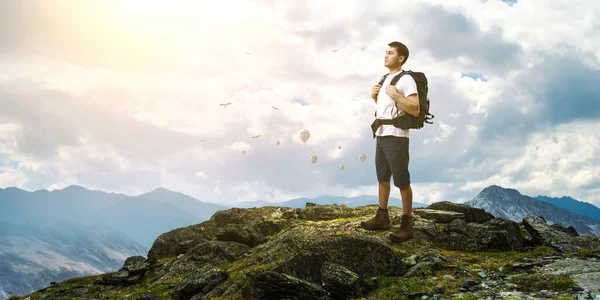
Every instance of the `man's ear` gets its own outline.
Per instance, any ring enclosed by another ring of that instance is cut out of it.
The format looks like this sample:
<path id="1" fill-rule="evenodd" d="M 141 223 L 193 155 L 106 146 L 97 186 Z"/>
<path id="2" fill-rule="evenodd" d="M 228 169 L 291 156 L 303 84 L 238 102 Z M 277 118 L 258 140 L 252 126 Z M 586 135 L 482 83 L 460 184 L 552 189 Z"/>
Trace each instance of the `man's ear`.
<path id="1" fill-rule="evenodd" d="M 402 63 L 403 63 L 405 58 L 403 55 L 401 56 L 399 56 L 399 61 L 397 62 Z"/>

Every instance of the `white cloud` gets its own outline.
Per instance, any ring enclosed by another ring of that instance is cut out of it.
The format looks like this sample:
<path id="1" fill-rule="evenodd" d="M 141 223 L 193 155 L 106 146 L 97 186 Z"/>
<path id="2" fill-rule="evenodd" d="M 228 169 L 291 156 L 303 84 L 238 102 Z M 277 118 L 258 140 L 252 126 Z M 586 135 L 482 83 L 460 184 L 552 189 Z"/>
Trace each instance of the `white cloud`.
<path id="1" fill-rule="evenodd" d="M 481 189 L 492 184 L 514 188 L 526 194 L 537 195 L 537 194 L 552 195 L 559 197 L 568 195 L 583 201 L 599 204 L 596 194 L 600 184 L 600 135 L 595 129 L 600 127 L 600 122 L 578 122 L 562 125 L 545 131 L 534 133 L 523 147 L 523 151 L 519 154 L 488 166 L 492 171 L 496 169 L 497 173 L 489 177 L 479 180 L 468 181 L 462 186 L 461 190 Z"/>
<path id="2" fill-rule="evenodd" d="M 542 194 L 567 195 L 598 204 L 599 174 L 597 122 L 531 128 L 525 145 L 509 135 L 483 142 L 481 135 L 491 117 L 498 114 L 498 108 L 514 107 L 516 112 L 531 118 L 538 116 L 541 100 L 531 96 L 538 86 L 518 81 L 523 75 L 548 61 L 548 53 L 558 55 L 571 47 L 589 55 L 584 63 L 592 69 L 600 69 L 599 40 L 591 38 L 600 31 L 593 16 L 600 14 L 600 6 L 594 1 L 579 5 L 563 2 L 517 2 L 513 7 L 499 1 L 472 1 L 412 0 L 404 5 L 414 8 L 398 17 L 397 4 L 381 1 L 375 5 L 369 1 L 237 2 L 219 5 L 193 1 L 168 5 L 156 2 L 144 6 L 109 2 L 36 3 L 48 13 L 47 18 L 3 19 L 0 35 L 6 42 L 0 50 L 0 184 L 31 189 L 63 187 L 72 184 L 129 194 L 146 192 L 160 185 L 204 200 L 227 203 L 255 200 L 283 201 L 296 196 L 378 194 L 374 162 L 375 144 L 370 129 L 375 105 L 370 97 L 370 88 L 386 71 L 382 60 L 389 41 L 404 41 L 412 51 L 406 68 L 427 73 L 435 123 L 411 134 L 411 171 L 415 201 L 428 203 L 443 200 L 464 202 L 488 185 L 496 184 Z M 435 17 L 433 29 L 415 19 L 418 13 Z M 305 127 L 312 132 L 305 146 L 296 134 Z M 482 74 L 486 80 L 464 77 L 465 72 Z M 309 163 L 311 154 L 320 157 L 316 165 Z M 358 161 L 359 153 L 367 153 L 367 162 Z M 5 28 L 18 28 L 18 35 L 7 32 Z M 5 4 L 4 14 L 10 14 L 10 4 Z M 225 109 L 218 104 L 232 101 Z"/>
<path id="3" fill-rule="evenodd" d="M 471 103 L 468 113 L 479 113 L 487 116 L 489 106 L 496 101 L 502 101 L 502 82 L 492 77 L 489 81 L 483 81 L 480 79 L 475 79 L 468 77 L 461 77 L 460 73 L 454 75 L 456 86 L 456 92 L 458 95 L 463 97 Z"/>
<path id="4" fill-rule="evenodd" d="M 451 136 L 452 136 L 456 129 L 456 128 L 450 125 L 443 122 L 440 122 L 440 130 L 441 132 L 439 137 L 434 138 L 434 143 L 440 143 L 446 140 Z"/>
<path id="5" fill-rule="evenodd" d="M 197 176 L 195 177 L 198 177 L 202 179 L 206 179 L 206 178 L 210 177 L 210 176 L 206 174 L 206 173 L 202 171 L 198 171 L 195 175 Z"/>

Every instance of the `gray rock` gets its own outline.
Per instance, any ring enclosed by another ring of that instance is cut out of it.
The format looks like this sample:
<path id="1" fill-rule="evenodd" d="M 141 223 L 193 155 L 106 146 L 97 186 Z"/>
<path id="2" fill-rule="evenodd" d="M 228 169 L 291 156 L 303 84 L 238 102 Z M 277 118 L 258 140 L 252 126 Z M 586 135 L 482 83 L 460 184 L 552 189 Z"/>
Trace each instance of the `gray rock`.
<path id="1" fill-rule="evenodd" d="M 417 254 L 407 257 L 402 259 L 402 260 L 407 266 L 412 267 L 416 265 L 417 263 L 418 258 L 419 260 L 419 255 L 415 255 Z"/>
<path id="2" fill-rule="evenodd" d="M 123 286 L 136 284 L 140 282 L 142 275 L 143 274 L 139 273 L 134 275 L 129 273 L 129 271 L 125 269 L 121 269 L 121 270 L 117 272 L 113 272 L 105 273 L 99 281 L 98 283 L 104 285 Z"/>
<path id="3" fill-rule="evenodd" d="M 226 289 L 222 296 L 222 297 L 227 298 L 232 296 L 241 288 L 236 284 L 232 284 L 231 286 Z"/>
<path id="4" fill-rule="evenodd" d="M 362 277 L 369 276 L 401 276 L 409 269 L 397 253 L 385 242 L 378 238 L 362 234 L 346 235 L 340 236 L 330 235 L 328 231 L 335 232 L 336 228 L 331 228 L 324 224 L 320 227 L 316 224 L 302 225 L 287 229 L 255 250 L 255 256 L 261 259 L 255 263 L 272 265 L 271 270 L 289 275 L 318 284 L 322 283 L 321 268 L 326 261 L 342 265 Z"/>
<path id="5" fill-rule="evenodd" d="M 332 296 L 337 299 L 350 299 L 357 295 L 361 286 L 359 275 L 338 264 L 325 262 L 321 270 L 324 289 L 331 293 Z"/>
<path id="6" fill-rule="evenodd" d="M 454 203 L 447 201 L 443 201 L 434 203 L 428 206 L 427 209 L 439 210 L 456 212 L 461 213 L 465 216 L 465 222 L 474 222 L 483 223 L 495 218 L 493 215 L 480 208 L 476 208 L 463 204 Z"/>
<path id="7" fill-rule="evenodd" d="M 444 274 L 443 279 L 448 280 L 455 280 L 455 277 L 451 275 L 447 275 L 449 274 L 445 275 Z"/>
<path id="8" fill-rule="evenodd" d="M 161 300 L 163 299 L 159 296 L 155 296 L 146 294 L 146 295 L 141 296 L 136 299 L 137 300 Z"/>
<path id="9" fill-rule="evenodd" d="M 570 276 L 580 287 L 590 291 L 597 291 L 600 287 L 600 261 L 596 261 L 576 259 L 571 259 L 567 258 L 547 265 L 545 266 L 554 274 L 562 274 Z"/>
<path id="10" fill-rule="evenodd" d="M 150 265 L 144 257 L 140 256 L 133 256 L 126 259 L 122 268 L 120 269 L 124 270 L 127 270 L 130 275 L 137 275 L 139 274 L 143 275 L 148 269 Z"/>
<path id="11" fill-rule="evenodd" d="M 465 214 L 451 211 L 440 210 L 421 208 L 417 208 L 413 209 L 413 213 L 418 216 L 422 218 L 431 220 L 437 223 L 448 223 L 456 219 L 465 219 Z"/>
<path id="12" fill-rule="evenodd" d="M 228 274 L 225 272 L 209 264 L 206 265 L 196 273 L 188 274 L 179 284 L 175 289 L 174 296 L 179 300 L 188 300 L 198 294 L 203 294 L 200 296 L 204 296 L 228 278 Z"/>
<path id="13" fill-rule="evenodd" d="M 78 286 L 68 289 L 60 290 L 48 296 L 46 299 L 63 299 L 80 298 L 85 297 L 86 293 L 88 292 L 88 288 L 84 286 Z"/>
<path id="14" fill-rule="evenodd" d="M 254 297 L 258 299 L 328 299 L 328 292 L 318 285 L 295 277 L 290 275 L 271 271 L 261 270 L 247 274 L 250 279 L 250 284 L 247 289 L 246 296 Z"/>
<path id="15" fill-rule="evenodd" d="M 447 263 L 448 259 L 443 256 L 436 254 L 431 253 L 424 256 L 416 265 L 409 269 L 403 277 L 407 278 L 414 277 L 428 277 L 433 275 L 434 271 L 442 269 Z"/>
<path id="16" fill-rule="evenodd" d="M 435 238 L 438 243 L 446 249 L 471 251 L 498 250 L 520 250 L 523 246 L 523 242 L 518 224 L 515 222 L 503 219 L 495 218 L 483 223 L 468 223 L 461 219 L 457 219 L 447 224 L 439 224 L 436 226 L 442 226 L 440 232 L 438 232 Z"/>
<path id="17" fill-rule="evenodd" d="M 465 280 L 461 285 L 461 289 L 463 289 L 463 288 L 470 291 L 474 291 L 476 288 L 478 284 L 478 282 L 473 280 Z"/>
<path id="18" fill-rule="evenodd" d="M 354 216 L 354 209 L 346 206 L 347 205 L 340 205 L 335 204 L 331 205 L 308 205 L 303 209 L 298 211 L 298 218 L 301 219 L 316 221 L 324 220 L 328 220 L 340 218 L 346 218 Z"/>
<path id="19" fill-rule="evenodd" d="M 243 254 L 248 252 L 251 248 L 247 245 L 235 242 L 225 241 L 220 241 L 209 241 L 198 245 L 191 249 L 184 255 L 180 258 L 179 262 L 186 262 L 191 261 L 203 263 L 210 263 L 215 266 L 219 266 L 233 262 L 241 258 Z"/>
<path id="20" fill-rule="evenodd" d="M 572 236 L 579 236 L 579 235 L 574 227 L 572 226 L 565 227 L 560 224 L 556 223 L 555 223 L 550 226 L 555 230 L 560 231 Z"/>
<path id="21" fill-rule="evenodd" d="M 169 257 L 176 257 L 180 254 L 185 254 L 190 249 L 211 239 L 210 235 L 205 232 L 204 228 L 197 226 L 189 226 L 184 228 L 178 228 L 162 234 L 156 239 L 148 253 L 148 262 L 152 264 L 156 263 L 158 259 Z"/>
<path id="22" fill-rule="evenodd" d="M 574 236 L 568 233 L 554 229 L 546 223 L 546 220 L 540 216 L 528 216 L 523 219 L 523 225 L 531 235 L 534 241 L 538 244 L 548 245 L 553 247 L 562 252 L 575 251 L 582 249 L 590 249 L 595 250 L 600 249 L 600 243 L 595 239 L 578 236 Z"/>

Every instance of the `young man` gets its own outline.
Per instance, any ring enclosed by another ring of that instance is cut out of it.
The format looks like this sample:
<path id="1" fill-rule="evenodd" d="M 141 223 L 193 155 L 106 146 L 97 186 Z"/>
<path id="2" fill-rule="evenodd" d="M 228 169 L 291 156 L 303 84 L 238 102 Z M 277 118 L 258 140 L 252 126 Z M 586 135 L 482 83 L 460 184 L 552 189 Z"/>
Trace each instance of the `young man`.
<path id="1" fill-rule="evenodd" d="M 375 131 L 376 141 L 376 149 L 375 162 L 378 182 L 379 206 L 377 213 L 372 219 L 361 223 L 361 227 L 370 230 L 392 228 L 388 212 L 388 201 L 390 193 L 390 179 L 393 174 L 394 185 L 399 188 L 402 201 L 403 212 L 400 231 L 389 235 L 390 240 L 394 242 L 403 242 L 413 237 L 413 230 L 414 217 L 412 213 L 412 190 L 410 184 L 410 175 L 408 170 L 409 158 L 409 130 L 397 128 L 393 125 L 382 125 Z M 420 109 L 416 83 L 410 75 L 403 75 L 396 84 L 396 86 L 390 86 L 391 80 L 402 71 L 402 67 L 409 57 L 409 50 L 405 45 L 399 42 L 393 42 L 388 45 L 384 60 L 384 66 L 389 69 L 389 73 L 382 85 L 377 84 L 373 86 L 371 95 L 376 104 L 377 118 L 384 119 L 390 119 L 407 113 L 418 117 Z M 379 93 L 382 88 L 385 93 Z"/>

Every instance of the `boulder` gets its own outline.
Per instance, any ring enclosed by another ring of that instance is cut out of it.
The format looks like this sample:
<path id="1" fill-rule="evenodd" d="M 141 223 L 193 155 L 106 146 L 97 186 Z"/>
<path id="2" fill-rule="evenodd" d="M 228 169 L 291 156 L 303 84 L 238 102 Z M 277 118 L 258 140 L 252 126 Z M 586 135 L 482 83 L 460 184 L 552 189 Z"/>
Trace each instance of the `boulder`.
<path id="1" fill-rule="evenodd" d="M 96 284 L 106 285 L 121 286 L 133 285 L 139 283 L 141 280 L 142 274 L 135 275 L 131 274 L 126 269 L 122 269 L 117 272 L 113 272 L 105 273 L 101 278 Z"/>
<path id="2" fill-rule="evenodd" d="M 568 234 L 572 236 L 579 236 L 579 235 L 576 230 L 573 226 L 569 226 L 567 227 L 560 225 L 562 224 L 554 223 L 556 224 L 552 224 L 551 226 L 554 230 L 561 231 Z"/>
<path id="3" fill-rule="evenodd" d="M 322 285 L 331 295 L 334 299 L 351 299 L 358 295 L 362 286 L 361 279 L 359 275 L 341 265 L 329 262 L 325 262 L 321 270 L 322 281 Z"/>
<path id="4" fill-rule="evenodd" d="M 588 291 L 595 291 L 600 292 L 600 261 L 594 260 L 588 260 L 565 258 L 546 265 L 546 268 L 550 270 L 553 274 L 562 275 L 567 275 L 577 282 L 579 286 Z"/>
<path id="5" fill-rule="evenodd" d="M 518 223 L 509 220 L 498 218 L 493 218 L 484 223 L 469 223 L 461 219 L 457 219 L 447 224 L 436 224 L 440 229 L 435 238 L 435 242 L 445 249 L 473 251 L 498 250 L 518 250 L 523 248 L 523 241 Z"/>
<path id="6" fill-rule="evenodd" d="M 435 271 L 442 269 L 446 266 L 449 261 L 447 258 L 441 255 L 433 253 L 429 253 L 419 260 L 403 277 L 407 278 L 412 277 L 428 277 L 432 276 Z"/>
<path id="7" fill-rule="evenodd" d="M 475 208 L 464 204 L 454 203 L 446 201 L 439 202 L 433 203 L 426 208 L 428 209 L 446 211 L 450 211 L 454 212 L 461 213 L 465 216 L 465 222 L 472 222 L 483 223 L 495 218 L 493 215 L 483 209 L 479 208 Z"/>
<path id="8" fill-rule="evenodd" d="M 336 219 L 339 218 L 347 218 L 355 216 L 355 210 L 344 205 L 319 205 L 307 203 L 306 207 L 298 211 L 298 218 L 301 219 L 315 221 Z"/>
<path id="9" fill-rule="evenodd" d="M 136 300 L 162 300 L 162 298 L 161 297 L 147 294 L 143 295 L 137 298 Z"/>
<path id="10" fill-rule="evenodd" d="M 596 250 L 600 249 L 600 243 L 596 239 L 580 236 L 576 236 L 564 230 L 557 230 L 550 226 L 542 216 L 528 216 L 523 219 L 523 225 L 530 234 L 533 240 L 537 244 L 541 244 L 550 246 L 562 252 L 575 251 L 582 249 L 587 249 Z"/>
<path id="11" fill-rule="evenodd" d="M 296 299 L 300 300 L 309 299 L 330 299 L 328 292 L 323 289 L 320 285 L 300 279 L 290 275 L 266 270 L 261 270 L 248 273 L 251 282 L 247 288 L 249 294 L 256 299 Z"/>
<path id="12" fill-rule="evenodd" d="M 175 290 L 174 295 L 177 300 L 188 300 L 193 297 L 201 299 L 208 293 L 228 278 L 228 274 L 212 265 L 208 264 L 196 272 L 187 274 L 187 275 L 178 285 Z"/>
<path id="13" fill-rule="evenodd" d="M 276 234 L 293 223 L 297 218 L 297 209 L 272 206 L 244 209 L 240 208 L 235 208 L 219 211 L 213 215 L 211 219 L 206 224 L 207 230 L 211 232 L 217 240 L 237 242 L 248 246 L 252 248 L 267 241 L 268 238 Z"/>
<path id="14" fill-rule="evenodd" d="M 183 262 L 192 261 L 204 263 L 210 263 L 216 266 L 227 264 L 235 261 L 243 257 L 251 248 L 246 245 L 235 242 L 221 241 L 207 241 L 209 242 L 202 243 L 191 249 L 180 259 L 178 259 L 178 262 Z"/>
<path id="15" fill-rule="evenodd" d="M 263 206 L 265 207 L 251 208 L 229 208 L 231 209 L 217 211 L 210 219 L 210 224 L 219 227 L 232 224 L 241 224 L 241 225 L 253 223 L 260 223 L 266 221 L 276 221 L 296 218 L 297 209 L 284 207 L 272 206 Z"/>
<path id="16" fill-rule="evenodd" d="M 285 234 L 281 235 L 265 248 L 264 252 L 270 252 L 274 257 L 272 269 L 274 271 L 285 273 L 316 283 L 322 283 L 321 270 L 325 262 L 335 263 L 343 266 L 361 276 L 401 276 L 406 272 L 407 266 L 388 244 L 377 238 L 360 234 L 360 233 L 337 236 L 322 235 L 322 231 L 314 226 L 300 226 L 290 230 Z"/>
<path id="17" fill-rule="evenodd" d="M 211 236 L 205 231 L 207 230 L 201 224 L 175 229 L 160 235 L 154 242 L 148 253 L 148 262 L 152 264 L 156 263 L 158 259 L 169 257 L 176 257 L 180 254 L 185 254 L 187 251 L 196 246 L 207 241 L 211 240 Z"/>
<path id="18" fill-rule="evenodd" d="M 266 243 L 255 248 L 253 254 L 238 264 L 238 268 L 250 267 L 259 265 L 272 271 L 285 274 L 317 284 L 322 284 L 321 270 L 326 262 L 340 265 L 362 277 L 367 276 L 402 276 L 408 268 L 395 251 L 386 243 L 382 239 L 364 234 L 358 231 L 338 235 L 338 228 L 316 223 L 314 224 L 300 225 L 283 231 Z"/>
<path id="19" fill-rule="evenodd" d="M 144 257 L 140 256 L 134 256 L 127 258 L 124 263 L 124 266 L 119 270 L 127 270 L 130 275 L 141 275 L 145 274 L 148 269 L 150 265 Z"/>
<path id="20" fill-rule="evenodd" d="M 249 247 L 245 245 L 233 242 L 210 241 L 201 244 L 193 248 L 184 255 L 171 264 L 166 271 L 156 282 L 159 283 L 169 282 L 174 279 L 184 277 L 187 275 L 202 272 L 203 268 L 208 265 L 218 267 L 235 261 L 239 259 L 248 251 Z"/>
<path id="21" fill-rule="evenodd" d="M 422 208 L 418 208 L 413 210 L 413 214 L 425 219 L 431 220 L 436 223 L 449 223 L 456 219 L 465 219 L 465 214 L 452 211 L 439 210 Z"/>

